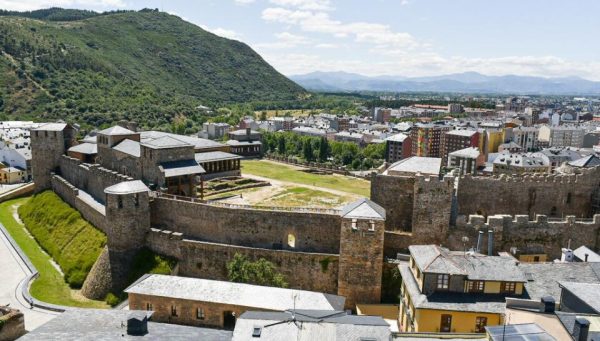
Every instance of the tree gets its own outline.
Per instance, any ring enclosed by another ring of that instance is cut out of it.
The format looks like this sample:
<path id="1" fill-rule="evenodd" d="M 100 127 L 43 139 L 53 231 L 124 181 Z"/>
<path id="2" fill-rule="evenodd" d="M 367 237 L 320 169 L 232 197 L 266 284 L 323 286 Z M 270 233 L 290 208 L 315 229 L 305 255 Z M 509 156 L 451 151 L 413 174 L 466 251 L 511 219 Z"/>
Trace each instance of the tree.
<path id="1" fill-rule="evenodd" d="M 303 148 L 302 150 L 304 159 L 307 161 L 313 161 L 314 159 L 313 151 L 312 146 L 311 139 L 305 139 L 303 143 Z"/>
<path id="2" fill-rule="evenodd" d="M 267 119 L 267 113 L 266 111 L 262 111 L 260 115 L 260 121 L 266 121 Z"/>
<path id="3" fill-rule="evenodd" d="M 231 261 L 227 263 L 228 279 L 233 282 L 270 286 L 286 288 L 288 285 L 283 275 L 277 272 L 276 272 L 274 264 L 263 258 L 259 258 L 257 261 L 251 262 L 246 256 L 236 253 Z"/>
<path id="4" fill-rule="evenodd" d="M 326 162 L 329 155 L 329 145 L 328 141 L 326 137 L 321 137 L 319 145 L 319 152 L 318 157 L 320 162 Z"/>
<path id="5" fill-rule="evenodd" d="M 286 143 L 285 136 L 281 135 L 278 138 L 278 146 L 277 148 L 280 155 L 285 156 L 286 154 Z"/>

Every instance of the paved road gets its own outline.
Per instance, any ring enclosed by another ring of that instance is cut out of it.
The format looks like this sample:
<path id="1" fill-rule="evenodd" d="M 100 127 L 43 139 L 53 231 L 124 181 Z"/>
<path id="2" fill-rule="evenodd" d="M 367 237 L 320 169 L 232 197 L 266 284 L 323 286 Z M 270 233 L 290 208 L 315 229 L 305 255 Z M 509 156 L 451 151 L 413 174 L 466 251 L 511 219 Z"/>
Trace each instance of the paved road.
<path id="1" fill-rule="evenodd" d="M 0 231 L 0 305 L 5 305 L 10 303 L 10 307 L 16 308 L 25 314 L 25 326 L 27 330 L 33 330 L 58 315 L 58 313 L 51 312 L 37 308 L 31 309 L 28 303 L 23 298 L 20 291 L 18 289 L 20 284 L 30 272 L 7 239 L 4 234 Z"/>

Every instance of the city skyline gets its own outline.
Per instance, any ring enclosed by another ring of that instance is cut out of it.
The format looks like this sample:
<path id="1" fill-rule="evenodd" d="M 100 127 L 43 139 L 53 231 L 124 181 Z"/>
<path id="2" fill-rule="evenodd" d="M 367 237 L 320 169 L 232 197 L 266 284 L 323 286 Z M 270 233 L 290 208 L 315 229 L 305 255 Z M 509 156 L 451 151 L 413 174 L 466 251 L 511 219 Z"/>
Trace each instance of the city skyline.
<path id="1" fill-rule="evenodd" d="M 182 18 L 220 36 L 241 41 L 249 45 L 279 71 L 288 76 L 316 71 L 341 71 L 371 76 L 382 75 L 412 77 L 468 72 L 477 72 L 488 75 L 515 75 L 550 77 L 568 77 L 575 76 L 591 80 L 600 80 L 600 61 L 595 60 L 600 48 L 590 43 L 600 26 L 594 15 L 600 8 L 600 4 L 592 1 L 563 2 L 559 1 L 505 1 L 498 3 L 463 0 L 450 2 L 430 0 L 373 1 L 367 5 L 358 1 L 317 0 L 242 0 L 186 2 L 180 1 L 93 0 L 24 1 L 2 0 L 0 8 L 12 10 L 31 10 L 50 7 L 80 8 L 100 11 L 126 9 L 157 8 Z"/>

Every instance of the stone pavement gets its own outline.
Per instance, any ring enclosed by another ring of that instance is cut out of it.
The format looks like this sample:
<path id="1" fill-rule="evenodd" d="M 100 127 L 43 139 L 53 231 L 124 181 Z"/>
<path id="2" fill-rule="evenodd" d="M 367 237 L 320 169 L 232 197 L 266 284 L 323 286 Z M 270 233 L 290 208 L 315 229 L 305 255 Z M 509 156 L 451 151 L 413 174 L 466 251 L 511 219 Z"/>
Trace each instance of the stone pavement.
<path id="1" fill-rule="evenodd" d="M 0 230 L 0 305 L 10 304 L 11 307 L 21 310 L 25 317 L 25 328 L 29 331 L 36 328 L 50 320 L 59 314 L 59 313 L 49 311 L 37 308 L 31 309 L 29 304 L 24 300 L 19 287 L 20 284 L 30 273 L 20 257 L 6 238 L 4 234 Z"/>

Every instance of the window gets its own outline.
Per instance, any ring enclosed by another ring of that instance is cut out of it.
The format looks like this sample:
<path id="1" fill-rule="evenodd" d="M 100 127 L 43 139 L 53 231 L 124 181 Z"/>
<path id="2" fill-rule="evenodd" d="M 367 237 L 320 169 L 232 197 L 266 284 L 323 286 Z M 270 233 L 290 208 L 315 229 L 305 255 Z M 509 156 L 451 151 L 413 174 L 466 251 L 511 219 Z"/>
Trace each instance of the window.
<path id="1" fill-rule="evenodd" d="M 352 219 L 352 230 L 357 230 L 357 219 Z"/>
<path id="2" fill-rule="evenodd" d="M 485 333 L 485 327 L 487 324 L 487 317 L 476 317 L 475 332 L 478 333 Z"/>
<path id="3" fill-rule="evenodd" d="M 437 276 L 437 289 L 448 289 L 449 287 L 449 275 L 445 274 L 441 274 Z"/>
<path id="4" fill-rule="evenodd" d="M 123 200 L 121 196 L 117 196 L 117 204 L 118 208 L 123 208 Z"/>
<path id="5" fill-rule="evenodd" d="M 440 332 L 450 332 L 451 330 L 452 319 L 452 315 L 447 314 L 443 314 L 441 315 Z"/>
<path id="6" fill-rule="evenodd" d="M 134 196 L 134 203 L 135 207 L 139 207 L 139 194 L 136 193 Z"/>
<path id="7" fill-rule="evenodd" d="M 514 282 L 502 282 L 501 285 L 501 293 L 509 293 L 514 294 L 516 289 L 516 283 Z"/>
<path id="8" fill-rule="evenodd" d="M 288 246 L 291 248 L 295 248 L 295 243 L 296 239 L 294 235 L 292 234 L 288 234 Z"/>
<path id="9" fill-rule="evenodd" d="M 262 327 L 253 327 L 252 337 L 260 338 L 262 330 Z"/>
<path id="10" fill-rule="evenodd" d="M 197 308 L 197 319 L 202 320 L 206 319 L 205 318 L 205 313 L 203 308 Z"/>
<path id="11" fill-rule="evenodd" d="M 566 203 L 569 204 L 571 203 L 571 197 L 572 197 L 571 193 L 568 193 L 567 196 Z"/>
<path id="12" fill-rule="evenodd" d="M 468 284 L 468 291 L 471 292 L 483 292 L 484 290 L 484 282 L 482 281 L 469 281 Z"/>
<path id="13" fill-rule="evenodd" d="M 171 316 L 176 317 L 178 316 L 177 309 L 178 308 L 174 305 L 172 305 L 171 308 Z"/>
<path id="14" fill-rule="evenodd" d="M 153 306 L 152 303 L 147 303 L 146 305 L 146 309 L 147 311 L 151 311 L 153 310 Z"/>
<path id="15" fill-rule="evenodd" d="M 369 231 L 375 231 L 375 222 L 371 220 L 370 222 L 369 220 L 370 226 L 370 227 Z"/>

